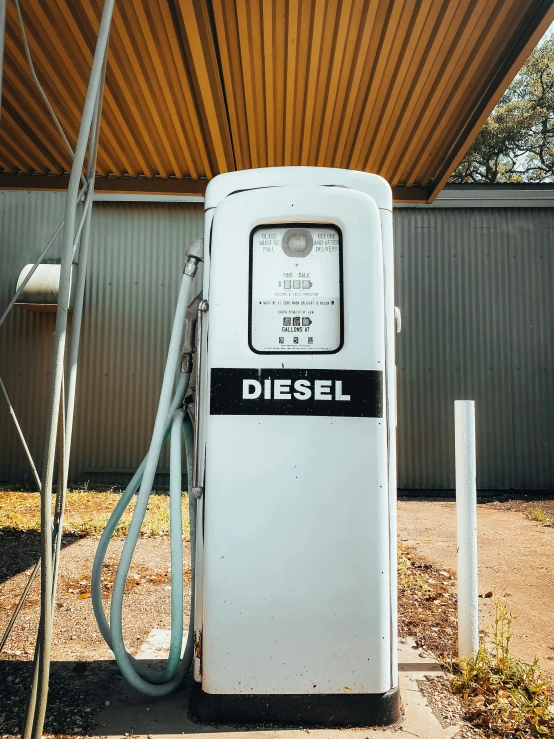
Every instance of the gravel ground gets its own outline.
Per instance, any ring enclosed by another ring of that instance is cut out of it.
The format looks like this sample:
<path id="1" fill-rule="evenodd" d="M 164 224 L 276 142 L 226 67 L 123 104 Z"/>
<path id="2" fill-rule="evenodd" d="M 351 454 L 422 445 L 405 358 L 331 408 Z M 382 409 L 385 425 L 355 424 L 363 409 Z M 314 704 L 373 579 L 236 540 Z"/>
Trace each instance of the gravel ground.
<path id="1" fill-rule="evenodd" d="M 79 539 L 73 538 L 66 541 L 61 557 L 52 651 L 52 680 L 46 727 L 48 733 L 59 735 L 89 732 L 93 728 L 96 715 L 117 688 L 121 678 L 109 650 L 99 634 L 94 617 L 90 595 L 90 571 L 98 540 L 92 537 Z M 126 588 L 124 634 L 129 651 L 134 654 L 153 628 L 170 628 L 170 606 L 169 541 L 166 536 L 140 538 Z M 36 580 L 4 651 L 0 656 L 0 736 L 16 735 L 20 729 L 29 685 L 34 644 L 38 624 L 40 587 Z M 30 572 L 29 564 L 35 560 L 39 545 L 38 535 L 0 532 L 0 549 L 2 553 L 0 568 L 0 634 L 4 630 Z M 113 540 L 106 559 L 103 593 L 107 609 L 115 574 L 117 559 L 123 545 L 123 540 Z M 188 543 L 184 543 L 186 614 L 189 608 L 190 562 Z"/>
<path id="2" fill-rule="evenodd" d="M 463 720 L 464 712 L 458 697 L 452 695 L 450 684 L 447 678 L 443 676 L 426 676 L 425 680 L 418 681 L 418 686 L 421 692 L 425 697 L 434 714 L 444 729 L 454 725 L 460 725 L 460 729 L 453 739 L 474 739 L 483 735 Z"/>

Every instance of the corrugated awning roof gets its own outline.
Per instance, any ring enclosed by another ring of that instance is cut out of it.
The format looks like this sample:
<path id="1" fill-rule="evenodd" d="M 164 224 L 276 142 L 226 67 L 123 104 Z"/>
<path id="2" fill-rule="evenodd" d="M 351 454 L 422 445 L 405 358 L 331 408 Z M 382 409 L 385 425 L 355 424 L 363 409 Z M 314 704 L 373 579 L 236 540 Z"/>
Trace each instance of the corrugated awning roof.
<path id="1" fill-rule="evenodd" d="M 506 87 L 554 17 L 552 0 L 117 0 L 113 16 L 98 163 L 99 188 L 118 191 L 202 193 L 207 178 L 229 170 L 278 165 L 316 165 L 357 169 L 381 174 L 392 184 L 398 200 L 424 200 L 437 194 Z M 71 161 L 33 84 L 25 58 L 13 3 L 8 2 L 4 78 L 0 134 L 0 187 L 63 187 Z M 29 41 L 38 76 L 71 142 L 76 140 L 101 11 L 101 0 L 20 0 Z"/>

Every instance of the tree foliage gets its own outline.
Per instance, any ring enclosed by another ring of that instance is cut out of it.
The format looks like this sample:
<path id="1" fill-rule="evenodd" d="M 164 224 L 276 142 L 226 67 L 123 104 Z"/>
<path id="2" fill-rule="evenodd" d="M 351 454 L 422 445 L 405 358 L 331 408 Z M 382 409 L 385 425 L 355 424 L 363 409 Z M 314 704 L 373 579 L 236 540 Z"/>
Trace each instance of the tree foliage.
<path id="1" fill-rule="evenodd" d="M 551 35 L 535 49 L 490 116 L 451 178 L 451 182 L 533 182 L 554 181 L 554 35 Z"/>

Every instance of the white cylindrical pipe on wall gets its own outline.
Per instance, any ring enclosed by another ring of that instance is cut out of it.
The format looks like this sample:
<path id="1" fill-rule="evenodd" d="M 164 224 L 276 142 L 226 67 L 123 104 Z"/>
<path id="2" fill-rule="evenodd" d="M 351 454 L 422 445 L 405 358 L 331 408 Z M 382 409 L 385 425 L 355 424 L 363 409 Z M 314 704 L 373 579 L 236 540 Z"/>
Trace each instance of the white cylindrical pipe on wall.
<path id="1" fill-rule="evenodd" d="M 455 412 L 455 444 L 456 490 L 457 546 L 458 606 L 458 656 L 464 660 L 476 656 L 479 644 L 478 621 L 477 528 L 476 503 L 476 457 L 475 434 L 475 402 L 467 400 L 459 400 L 454 402 Z"/>

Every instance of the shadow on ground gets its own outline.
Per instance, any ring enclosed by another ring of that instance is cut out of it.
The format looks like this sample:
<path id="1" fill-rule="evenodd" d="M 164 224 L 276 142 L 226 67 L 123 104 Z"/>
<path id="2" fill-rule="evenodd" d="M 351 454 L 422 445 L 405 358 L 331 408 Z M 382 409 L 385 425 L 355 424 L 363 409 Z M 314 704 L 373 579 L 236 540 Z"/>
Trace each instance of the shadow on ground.
<path id="1" fill-rule="evenodd" d="M 35 564 L 40 554 L 40 532 L 21 531 L 8 529 L 1 529 L 0 534 L 0 549 L 2 553 L 0 560 L 0 584 L 12 578 L 31 567 Z M 78 541 L 81 537 L 74 535 L 64 535 L 61 546 L 64 548 Z"/>
<path id="2" fill-rule="evenodd" d="M 78 734 L 88 733 L 95 726 L 97 714 L 105 705 L 123 680 L 114 661 L 108 660 L 95 662 L 52 662 L 50 688 L 45 728 L 45 732 L 56 734 Z M 32 671 L 32 661 L 11 660 L 0 660 L 0 735 L 19 734 L 22 728 Z"/>
<path id="3" fill-rule="evenodd" d="M 188 675 L 181 687 L 170 695 L 160 698 L 147 698 L 130 687 L 120 675 L 115 660 L 87 662 L 56 662 L 52 664 L 51 679 L 45 734 L 65 737 L 94 736 L 101 738 L 110 737 L 147 737 L 151 739 L 162 736 L 177 739 L 181 736 L 203 735 L 212 737 L 216 735 L 258 739 L 281 737 L 287 739 L 303 734 L 305 730 L 271 726 L 244 727 L 238 726 L 207 726 L 192 722 L 187 714 L 193 675 Z M 403 695 L 404 713 L 402 725 L 378 732 L 380 736 L 394 738 L 419 736 L 428 739 L 446 739 L 455 735 L 459 727 L 455 724 L 444 730 L 418 689 L 418 680 L 423 680 L 426 675 L 440 674 L 440 668 L 434 661 L 420 658 L 419 649 L 412 643 L 400 644 L 400 688 Z M 9 739 L 21 732 L 32 668 L 30 661 L 7 660 L 0 663 L 0 735 Z M 347 739 L 368 739 L 368 728 L 325 730 L 310 729 L 309 733 L 320 739 L 328 739 L 332 736 Z M 161 669 L 166 661 L 146 660 L 149 666 Z"/>
<path id="4" fill-rule="evenodd" d="M 89 734 L 143 735 L 180 734 L 186 729 L 188 733 L 205 733 L 206 727 L 191 723 L 187 716 L 187 712 L 193 675 L 188 676 L 181 687 L 170 695 L 162 698 L 147 698 L 133 689 L 124 681 L 114 660 L 98 661 L 52 662 L 50 686 L 44 733 L 77 736 Z M 20 735 L 23 725 L 32 671 L 32 661 L 0 660 L 0 736 Z M 148 660 L 149 667 L 163 666 L 166 662 Z"/>

